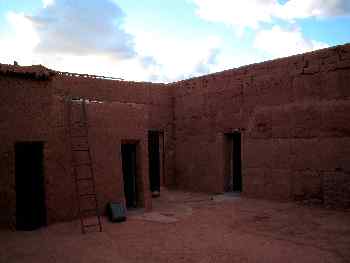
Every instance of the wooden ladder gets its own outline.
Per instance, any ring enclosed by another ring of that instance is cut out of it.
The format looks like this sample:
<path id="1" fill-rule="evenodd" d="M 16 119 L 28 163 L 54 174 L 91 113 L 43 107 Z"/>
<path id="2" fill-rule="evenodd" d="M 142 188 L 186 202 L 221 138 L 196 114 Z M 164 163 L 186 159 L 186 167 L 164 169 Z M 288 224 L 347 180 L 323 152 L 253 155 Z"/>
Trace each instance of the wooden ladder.
<path id="1" fill-rule="evenodd" d="M 88 128 L 86 106 L 86 99 L 68 97 L 66 98 L 67 108 L 67 128 L 71 151 L 71 170 L 75 181 L 75 185 L 78 207 L 78 211 L 81 224 L 81 230 L 84 235 L 88 228 L 98 228 L 101 233 L 102 231 L 102 225 L 98 207 L 98 203 L 93 165 L 89 143 Z M 75 110 L 73 113 L 73 106 Z"/>

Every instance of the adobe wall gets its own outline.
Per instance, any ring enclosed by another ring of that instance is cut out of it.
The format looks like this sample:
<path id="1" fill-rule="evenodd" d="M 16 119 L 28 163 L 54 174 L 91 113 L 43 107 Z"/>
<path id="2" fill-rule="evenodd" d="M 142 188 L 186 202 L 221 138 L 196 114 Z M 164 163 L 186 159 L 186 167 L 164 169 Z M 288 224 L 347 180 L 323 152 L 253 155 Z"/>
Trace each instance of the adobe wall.
<path id="1" fill-rule="evenodd" d="M 88 78 L 57 74 L 48 79 L 32 78 L 0 74 L 0 158 L 0 221 L 7 221 L 15 213 L 14 146 L 15 141 L 45 141 L 44 155 L 46 195 L 49 223 L 71 219 L 76 216 L 74 182 L 70 172 L 70 151 L 66 134 L 66 105 L 64 100 L 66 96 L 81 97 L 96 101 L 87 105 L 91 147 L 101 210 L 107 201 L 120 201 L 123 197 L 120 146 L 123 139 L 139 140 L 140 171 L 142 175 L 142 199 L 144 207 L 151 208 L 151 202 L 148 183 L 147 130 L 162 130 L 165 134 L 165 181 L 167 186 L 176 186 L 181 189 L 211 192 L 223 192 L 225 171 L 225 134 L 238 129 L 242 134 L 243 194 L 247 196 L 283 200 L 296 200 L 319 199 L 327 205 L 350 207 L 350 44 L 310 53 L 248 66 L 166 85 Z"/>
<path id="2" fill-rule="evenodd" d="M 247 196 L 285 200 L 319 199 L 328 205 L 350 206 L 350 48 L 350 44 L 309 53 L 247 66 L 210 75 L 174 83 L 174 110 L 176 151 L 175 155 L 176 181 L 179 188 L 211 192 L 224 192 L 224 146 L 225 142 L 224 133 L 229 133 L 237 129 L 242 132 L 243 194 Z"/>
<path id="3" fill-rule="evenodd" d="M 151 199 L 149 191 L 148 176 L 147 138 L 148 122 L 147 106 L 129 103 L 111 102 L 105 102 L 101 103 L 87 103 L 87 111 L 89 130 L 89 141 L 92 158 L 100 210 L 102 214 L 108 201 L 124 201 L 124 195 L 120 148 L 122 140 L 129 139 L 138 141 L 139 154 L 138 155 L 138 165 L 140 169 L 137 175 L 142 181 L 142 189 L 139 196 L 142 202 L 140 205 L 147 209 L 151 209 Z M 77 208 L 75 186 L 74 178 L 71 173 L 71 165 L 70 161 L 71 155 L 70 146 L 68 143 L 65 127 L 65 112 L 63 98 L 59 97 L 54 99 L 57 107 L 54 114 L 60 117 L 60 122 L 53 130 L 48 142 L 48 150 L 46 153 L 46 174 L 48 179 L 46 183 L 47 208 L 49 213 L 49 218 L 50 222 L 59 221 L 70 219 L 77 215 Z M 80 115 L 80 104 L 75 103 L 72 107 L 76 115 Z M 86 153 L 82 153 L 75 157 L 83 162 L 88 160 Z M 89 172 L 86 167 L 81 167 L 79 174 L 88 176 Z"/>
<path id="4" fill-rule="evenodd" d="M 15 214 L 16 201 L 15 184 L 15 166 L 14 143 L 17 141 L 47 141 L 50 135 L 50 129 L 51 125 L 50 120 L 51 117 L 49 113 L 50 109 L 52 95 L 52 91 L 47 88 L 49 82 L 45 81 L 29 79 L 25 78 L 9 77 L 0 76 L 0 96 L 1 100 L 0 109 L 0 186 L 0 221 L 8 221 L 11 216 Z"/>
<path id="5" fill-rule="evenodd" d="M 44 168 L 46 200 L 48 223 L 65 220 L 69 220 L 77 216 L 77 207 L 74 180 L 70 172 L 70 148 L 66 130 L 66 106 L 65 99 L 66 95 L 99 101 L 87 104 L 87 111 L 89 127 L 89 136 L 94 166 L 100 209 L 104 211 L 106 203 L 110 201 L 120 201 L 124 199 L 122 178 L 121 157 L 120 149 L 122 140 L 138 140 L 139 174 L 142 183 L 141 198 L 141 205 L 147 209 L 151 209 L 151 201 L 148 178 L 148 164 L 147 133 L 150 129 L 163 130 L 165 134 L 167 151 L 165 161 L 166 181 L 170 186 L 173 179 L 173 165 L 171 153 L 173 148 L 172 131 L 172 114 L 170 89 L 161 85 L 144 83 L 137 83 L 66 76 L 54 76 L 49 80 L 36 80 L 15 76 L 0 75 L 0 97 L 2 101 L 0 108 L 0 136 L 1 140 L 0 181 L 0 222 L 7 222 L 14 219 L 16 202 L 15 183 L 14 144 L 18 141 L 44 141 Z"/>
<path id="6" fill-rule="evenodd" d="M 69 95 L 73 97 L 82 97 L 94 100 L 106 102 L 115 102 L 132 104 L 144 107 L 144 111 L 141 115 L 147 115 L 147 130 L 156 130 L 164 132 L 165 142 L 165 171 L 164 180 L 168 186 L 173 185 L 174 179 L 174 149 L 175 147 L 173 137 L 173 111 L 172 88 L 164 84 L 157 84 L 142 82 L 136 82 L 89 78 L 75 77 L 60 75 L 56 75 L 50 84 L 54 91 L 55 96 L 63 97 Z M 121 129 L 123 125 L 116 125 L 119 123 L 125 125 L 117 120 L 115 129 Z"/>

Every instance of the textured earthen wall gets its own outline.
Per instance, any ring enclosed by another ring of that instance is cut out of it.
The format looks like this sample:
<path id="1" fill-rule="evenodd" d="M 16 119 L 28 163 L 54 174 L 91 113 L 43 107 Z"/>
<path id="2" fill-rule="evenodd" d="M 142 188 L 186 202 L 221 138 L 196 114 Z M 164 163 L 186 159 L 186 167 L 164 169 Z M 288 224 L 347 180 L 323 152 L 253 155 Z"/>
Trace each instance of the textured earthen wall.
<path id="1" fill-rule="evenodd" d="M 148 181 L 147 133 L 148 125 L 148 115 L 147 106 L 130 103 L 110 102 L 96 103 L 87 103 L 87 110 L 89 133 L 89 140 L 92 157 L 100 211 L 103 212 L 108 201 L 123 201 L 124 196 L 121 161 L 121 144 L 122 140 L 128 139 L 137 141 L 139 149 L 138 162 L 140 169 L 138 176 L 143 182 L 140 197 L 143 201 L 141 205 L 149 209 L 151 208 Z M 62 97 L 56 97 L 56 103 L 59 109 L 56 113 L 61 116 L 61 125 L 52 131 L 52 135 L 49 140 L 50 146 L 46 157 L 51 161 L 47 163 L 46 173 L 49 179 L 47 183 L 47 206 L 50 221 L 59 221 L 73 218 L 77 213 L 77 206 L 74 180 L 70 172 L 71 168 L 70 158 L 71 154 L 70 149 L 64 127 L 65 122 L 64 103 Z M 86 153 L 82 153 L 75 157 L 82 162 L 88 160 Z M 79 115 L 81 104 L 74 103 L 72 107 L 74 112 Z M 86 173 L 86 177 L 90 173 L 86 168 L 80 166 L 79 175 Z"/>
<path id="2" fill-rule="evenodd" d="M 44 154 L 46 197 L 49 223 L 73 218 L 76 214 L 74 183 L 70 171 L 70 151 L 66 135 L 65 97 L 69 95 L 97 101 L 87 104 L 91 146 L 101 211 L 108 200 L 117 201 L 123 199 L 120 147 L 123 140 L 139 140 L 139 160 L 143 186 L 142 194 L 143 206 L 151 207 L 148 184 L 147 130 L 162 130 L 165 134 L 165 181 L 167 185 L 199 191 L 223 192 L 225 171 L 225 134 L 237 130 L 242 131 L 243 193 L 248 196 L 286 200 L 318 199 L 328 205 L 350 207 L 350 87 L 350 45 L 345 45 L 315 52 L 248 66 L 167 85 L 106 80 L 61 75 L 47 76 L 46 80 L 31 79 L 18 75 L 0 75 L 0 141 L 0 195 L 1 221 L 7 221 L 15 213 L 14 146 L 15 141 L 45 141 Z"/>
<path id="3" fill-rule="evenodd" d="M 47 141 L 50 135 L 51 129 L 51 119 L 50 113 L 51 107 L 52 91 L 47 88 L 48 82 L 23 78 L 11 77 L 6 77 L 0 76 L 0 96 L 1 100 L 0 107 L 0 222 L 8 222 L 15 213 L 16 202 L 15 183 L 15 178 L 14 143 L 17 141 Z M 44 152 L 47 150 L 47 145 L 45 144 Z"/>
<path id="4" fill-rule="evenodd" d="M 216 192 L 222 192 L 224 185 L 224 133 L 229 133 L 236 129 L 241 129 L 242 135 L 243 194 L 249 196 L 278 199 L 319 199 L 330 205 L 350 206 L 350 81 L 350 44 L 296 56 L 266 62 L 180 82 L 173 84 L 175 92 L 175 100 L 176 178 L 179 187 L 194 190 Z"/>
<path id="5" fill-rule="evenodd" d="M 143 206 L 149 209 L 151 205 L 148 181 L 148 165 L 147 134 L 148 130 L 163 130 L 165 134 L 167 151 L 165 163 L 167 183 L 171 184 L 173 176 L 173 165 L 171 153 L 174 147 L 172 137 L 172 102 L 170 94 L 170 88 L 157 84 L 126 82 L 77 77 L 55 76 L 49 80 L 33 80 L 19 76 L 6 76 L 0 76 L 0 96 L 3 101 L 0 107 L 1 129 L 0 193 L 1 221 L 8 222 L 11 216 L 15 215 L 14 145 L 15 141 L 45 141 L 44 158 L 46 204 L 49 223 L 71 219 L 77 216 L 77 209 L 74 180 L 71 174 L 70 159 L 70 150 L 66 132 L 66 108 L 65 97 L 68 95 L 97 101 L 87 104 L 87 110 L 89 129 L 89 136 L 94 166 L 98 194 L 101 212 L 107 201 L 118 201 L 123 200 L 123 190 L 120 147 L 123 140 L 137 140 L 139 157 L 138 163 L 142 185 L 140 198 Z"/>
<path id="6" fill-rule="evenodd" d="M 53 80 L 51 84 L 55 95 L 63 97 L 69 94 L 74 97 L 82 97 L 100 101 L 108 102 L 131 103 L 144 107 L 144 113 L 140 114 L 147 114 L 147 123 L 146 130 L 154 130 L 163 131 L 165 135 L 165 181 L 168 186 L 173 185 L 174 179 L 174 158 L 173 121 L 173 111 L 172 88 L 164 84 L 158 84 L 138 82 L 133 82 L 96 79 L 76 77 L 69 77 L 58 75 Z M 124 124 L 120 123 L 119 127 L 114 127 L 119 130 Z"/>
<path id="7" fill-rule="evenodd" d="M 64 98 L 68 95 L 77 98 L 85 98 L 96 102 L 87 104 L 87 109 L 89 128 L 89 138 L 91 147 L 99 201 L 101 210 L 105 209 L 105 204 L 109 201 L 120 201 L 124 199 L 121 160 L 121 143 L 125 140 L 133 140 L 138 141 L 138 155 L 139 176 L 142 182 L 142 188 L 140 192 L 141 205 L 149 209 L 151 208 L 151 199 L 149 190 L 148 167 L 148 148 L 147 134 L 148 130 L 161 130 L 165 132 L 167 152 L 165 162 L 167 183 L 171 184 L 173 176 L 173 163 L 171 153 L 173 147 L 172 132 L 172 102 L 170 94 L 171 89 L 162 84 L 141 83 L 76 77 L 55 76 L 49 86 L 53 90 L 55 107 L 61 123 L 53 132 L 51 141 L 55 141 L 51 148 L 51 155 L 56 162 L 49 172 L 52 186 L 61 183 L 61 187 L 49 187 L 48 200 L 48 209 L 52 209 L 52 221 L 58 221 L 71 218 L 75 215 L 77 210 L 73 178 L 69 175 L 70 167 L 69 158 L 70 154 L 69 145 L 62 143 L 66 131 L 58 127 L 64 127 L 65 117 L 65 107 Z M 64 176 L 65 183 L 62 183 L 62 176 Z M 70 189 L 69 194 L 66 189 Z M 67 205 L 68 200 L 71 205 Z"/>

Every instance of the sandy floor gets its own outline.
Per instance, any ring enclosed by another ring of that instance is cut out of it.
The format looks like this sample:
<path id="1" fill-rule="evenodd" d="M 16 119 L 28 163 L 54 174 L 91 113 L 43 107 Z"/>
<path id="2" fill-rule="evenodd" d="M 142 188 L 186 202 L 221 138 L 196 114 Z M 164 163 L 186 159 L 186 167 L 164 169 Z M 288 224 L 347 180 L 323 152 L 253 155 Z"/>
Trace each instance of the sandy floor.
<path id="1" fill-rule="evenodd" d="M 350 262 L 350 212 L 328 210 L 302 206 L 292 203 L 282 203 L 242 198 L 233 196 L 212 196 L 171 191 L 163 191 L 161 198 L 155 199 L 153 213 L 145 213 L 141 210 L 130 212 L 126 223 L 112 224 L 105 221 L 103 233 L 96 232 L 83 235 L 80 232 L 79 222 L 57 224 L 34 232 L 13 232 L 0 230 L 0 262 L 70 262 L 74 263 L 85 262 L 230 262 L 343 262 Z"/>

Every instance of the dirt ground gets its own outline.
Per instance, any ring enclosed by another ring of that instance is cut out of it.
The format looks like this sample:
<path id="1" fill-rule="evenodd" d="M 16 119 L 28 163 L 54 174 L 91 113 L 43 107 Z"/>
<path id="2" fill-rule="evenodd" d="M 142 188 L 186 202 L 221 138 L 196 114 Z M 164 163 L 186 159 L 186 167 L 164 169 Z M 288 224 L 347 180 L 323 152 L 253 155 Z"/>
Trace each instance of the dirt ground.
<path id="1" fill-rule="evenodd" d="M 196 262 L 290 262 L 350 262 L 350 212 L 329 210 L 320 208 L 303 206 L 293 203 L 283 203 L 244 198 L 231 195 L 219 195 L 215 196 L 163 190 L 161 198 L 154 199 L 154 210 L 150 213 L 144 213 L 141 209 L 129 212 L 127 222 L 116 224 L 109 223 L 104 219 L 104 233 L 94 232 L 84 235 L 80 233 L 79 221 L 57 224 L 32 232 L 15 232 L 0 230 L 0 262 L 70 262 L 74 263 L 85 262 Z"/>

